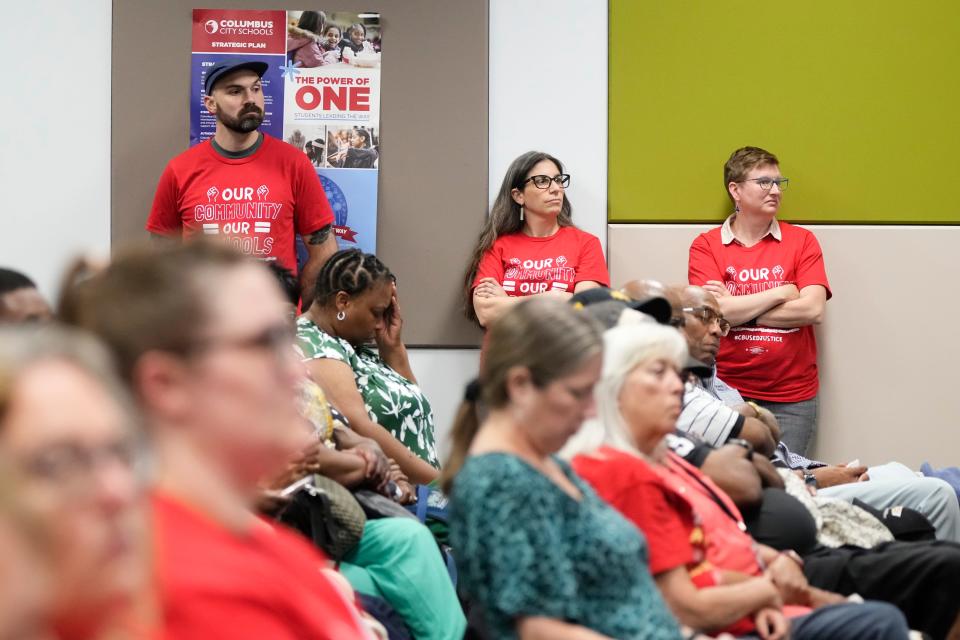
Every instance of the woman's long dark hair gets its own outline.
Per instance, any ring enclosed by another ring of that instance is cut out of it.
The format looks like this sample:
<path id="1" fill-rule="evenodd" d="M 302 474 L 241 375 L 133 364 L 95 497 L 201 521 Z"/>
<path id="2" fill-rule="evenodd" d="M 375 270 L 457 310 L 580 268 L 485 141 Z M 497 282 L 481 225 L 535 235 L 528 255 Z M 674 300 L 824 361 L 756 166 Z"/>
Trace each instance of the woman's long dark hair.
<path id="1" fill-rule="evenodd" d="M 564 170 L 562 163 L 556 158 L 544 152 L 530 151 L 516 158 L 509 166 L 491 210 L 482 227 L 467 270 L 464 277 L 463 293 L 464 313 L 470 320 L 477 320 L 472 300 L 473 284 L 479 264 L 485 252 L 491 248 L 498 237 L 518 232 L 522 229 L 523 223 L 520 219 L 520 205 L 513 199 L 512 190 L 524 188 L 522 184 L 534 166 L 542 161 L 548 160 L 556 165 L 561 174 Z M 572 210 L 569 200 L 565 195 L 558 219 L 559 226 L 573 226 L 572 217 Z"/>

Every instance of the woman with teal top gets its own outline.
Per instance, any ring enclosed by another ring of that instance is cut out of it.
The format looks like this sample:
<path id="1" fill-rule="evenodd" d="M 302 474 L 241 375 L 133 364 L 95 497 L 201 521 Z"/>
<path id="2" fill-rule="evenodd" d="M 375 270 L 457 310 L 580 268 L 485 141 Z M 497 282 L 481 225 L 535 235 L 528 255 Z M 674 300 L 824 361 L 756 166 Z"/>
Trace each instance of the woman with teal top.
<path id="1" fill-rule="evenodd" d="M 426 484 L 436 479 L 439 466 L 435 445 L 433 413 L 429 402 L 417 384 L 401 337 L 402 321 L 394 276 L 376 256 L 353 249 L 336 252 L 326 263 L 318 275 L 313 305 L 297 320 L 297 342 L 313 379 L 321 385 L 332 405 L 345 415 L 354 431 L 375 441 L 413 483 Z"/>
<path id="2" fill-rule="evenodd" d="M 441 480 L 450 497 L 450 535 L 458 557 L 459 587 L 481 614 L 489 638 L 516 638 L 656 640 L 681 638 L 680 629 L 658 593 L 648 569 L 646 543 L 639 531 L 604 502 L 555 454 L 594 410 L 593 388 L 601 373 L 601 332 L 589 316 L 559 301 L 532 297 L 511 307 L 491 328 L 484 366 L 479 381 L 470 384 L 454 425 L 452 450 Z M 481 401 L 486 411 L 480 424 L 476 407 Z"/>

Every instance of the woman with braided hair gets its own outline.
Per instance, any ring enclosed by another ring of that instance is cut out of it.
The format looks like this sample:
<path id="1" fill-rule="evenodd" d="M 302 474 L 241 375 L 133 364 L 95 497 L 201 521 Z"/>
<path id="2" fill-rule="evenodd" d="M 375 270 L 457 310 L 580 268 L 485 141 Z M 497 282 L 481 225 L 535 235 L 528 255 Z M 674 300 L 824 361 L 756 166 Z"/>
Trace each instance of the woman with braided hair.
<path id="1" fill-rule="evenodd" d="M 331 403 L 344 414 L 355 431 L 378 442 L 386 455 L 396 461 L 412 483 L 425 484 L 437 478 L 439 465 L 435 445 L 433 413 L 429 402 L 417 384 L 401 335 L 403 321 L 398 301 L 395 276 L 376 256 L 352 249 L 340 251 L 331 257 L 318 275 L 314 303 L 297 321 L 298 344 L 312 376 L 324 388 Z"/>

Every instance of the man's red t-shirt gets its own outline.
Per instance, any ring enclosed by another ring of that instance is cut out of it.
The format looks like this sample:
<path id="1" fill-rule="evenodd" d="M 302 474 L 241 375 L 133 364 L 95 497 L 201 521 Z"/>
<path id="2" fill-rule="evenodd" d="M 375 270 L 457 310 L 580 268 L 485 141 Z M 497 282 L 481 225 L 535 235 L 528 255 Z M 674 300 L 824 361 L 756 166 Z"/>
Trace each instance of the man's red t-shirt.
<path id="1" fill-rule="evenodd" d="M 499 237 L 482 257 L 472 286 L 476 287 L 483 278 L 494 278 L 509 296 L 524 296 L 553 291 L 574 293 L 575 284 L 585 281 L 592 281 L 609 287 L 609 276 L 599 240 L 594 236 L 573 226 L 564 226 L 551 236 L 540 238 L 532 237 L 520 232 Z"/>
<path id="2" fill-rule="evenodd" d="M 195 146 L 171 160 L 161 175 L 146 228 L 149 232 L 161 235 L 191 237 L 202 235 L 224 237 L 245 253 L 267 260 L 276 260 L 281 265 L 297 274 L 295 235 L 310 234 L 334 221 L 333 213 L 316 172 L 305 155 L 291 145 L 264 134 L 260 147 L 248 157 L 228 159 L 216 151 L 209 140 Z"/>
<path id="3" fill-rule="evenodd" d="M 311 638 L 322 640 L 369 640 L 356 610 L 321 572 L 326 559 L 306 541 L 293 534 L 265 523 L 243 536 L 236 535 L 171 497 L 155 493 L 151 499 L 155 530 L 155 571 L 163 617 L 163 636 L 172 640 L 205 640 L 209 638 L 230 638 L 234 640 L 277 640 Z"/>
<path id="4" fill-rule="evenodd" d="M 787 284 L 794 284 L 799 289 L 812 285 L 820 285 L 827 289 L 827 297 L 831 296 L 821 249 L 815 236 L 808 230 L 780 221 L 781 241 L 769 234 L 753 247 L 745 247 L 735 240 L 725 245 L 721 239 L 721 229 L 717 228 L 699 235 L 692 243 L 689 254 L 688 277 L 690 284 L 701 286 L 710 280 L 722 281 L 731 295 L 747 295 L 761 292 Z M 717 361 L 718 376 L 747 397 L 776 402 L 797 402 L 812 399 L 819 389 L 816 340 L 812 326 L 787 329 L 771 328 L 748 323 L 731 329 L 730 334 L 722 339 Z"/>

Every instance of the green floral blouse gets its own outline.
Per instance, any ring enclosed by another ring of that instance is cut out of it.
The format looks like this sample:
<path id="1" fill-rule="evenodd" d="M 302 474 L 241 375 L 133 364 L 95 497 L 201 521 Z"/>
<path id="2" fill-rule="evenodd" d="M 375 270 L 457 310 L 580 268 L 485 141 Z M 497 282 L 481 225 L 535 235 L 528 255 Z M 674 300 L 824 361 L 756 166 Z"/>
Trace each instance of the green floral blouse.
<path id="1" fill-rule="evenodd" d="M 410 450 L 434 467 L 439 468 L 435 442 L 433 413 L 429 402 L 418 385 L 406 379 L 387 365 L 373 349 L 365 346 L 355 349 L 347 341 L 330 335 L 305 316 L 300 316 L 297 320 L 298 344 L 305 360 L 328 358 L 344 362 L 353 370 L 356 384 L 363 398 L 368 416 L 389 431 Z"/>
<path id="2" fill-rule="evenodd" d="M 584 495 L 580 501 L 574 500 L 548 478 L 516 456 L 499 452 L 470 457 L 456 478 L 450 500 L 450 538 L 457 555 L 459 583 L 473 604 L 481 605 L 490 638 L 516 638 L 516 620 L 521 617 L 544 616 L 577 624 L 619 640 L 678 640 L 682 633 L 659 593 L 649 571 L 646 542 L 641 533 L 603 500 L 562 461 L 558 461 L 567 476 Z"/>

